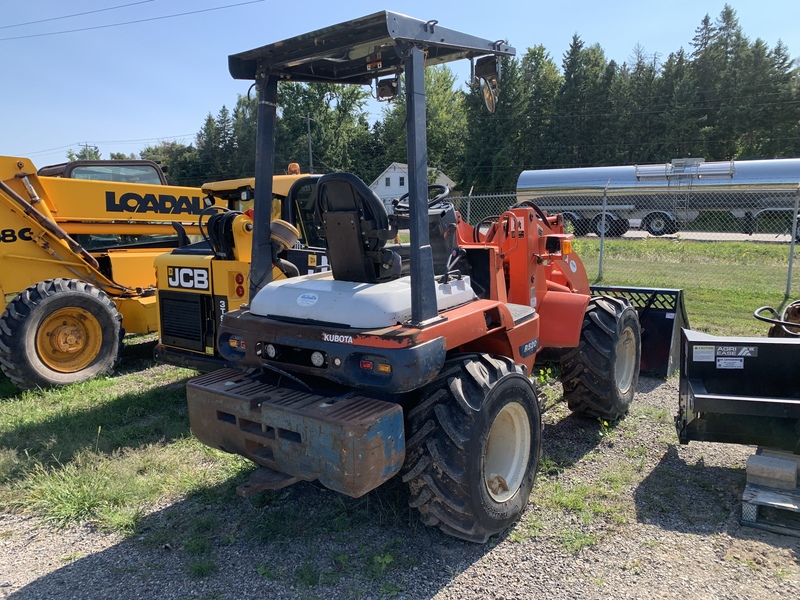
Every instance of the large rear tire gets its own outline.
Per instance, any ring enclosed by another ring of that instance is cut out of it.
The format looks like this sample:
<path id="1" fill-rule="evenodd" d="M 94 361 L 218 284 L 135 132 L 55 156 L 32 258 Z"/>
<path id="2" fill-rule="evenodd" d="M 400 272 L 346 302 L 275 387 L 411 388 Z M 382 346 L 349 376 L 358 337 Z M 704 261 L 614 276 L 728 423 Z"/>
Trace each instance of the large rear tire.
<path id="1" fill-rule="evenodd" d="M 541 450 L 541 414 L 535 387 L 523 370 L 508 358 L 477 354 L 462 356 L 446 362 L 439 376 L 423 390 L 419 405 L 408 412 L 406 457 L 402 478 L 410 487 L 409 504 L 420 512 L 423 522 L 455 537 L 482 544 L 518 520 L 527 505 L 538 467 Z"/>
<path id="2" fill-rule="evenodd" d="M 99 375 L 111 373 L 119 361 L 124 331 L 121 326 L 122 318 L 115 305 L 103 291 L 83 281 L 61 278 L 41 282 L 26 289 L 9 304 L 0 319 L 0 365 L 7 377 L 21 389 L 31 389 L 65 385 L 88 380 Z"/>
<path id="3" fill-rule="evenodd" d="M 638 382 L 641 353 L 641 339 L 640 326 L 637 313 L 627 300 L 610 297 L 594 297 L 590 301 L 584 317 L 579 346 L 565 353 L 561 360 L 561 379 L 568 406 L 574 412 L 613 421 L 626 414 L 635 394 Z"/>

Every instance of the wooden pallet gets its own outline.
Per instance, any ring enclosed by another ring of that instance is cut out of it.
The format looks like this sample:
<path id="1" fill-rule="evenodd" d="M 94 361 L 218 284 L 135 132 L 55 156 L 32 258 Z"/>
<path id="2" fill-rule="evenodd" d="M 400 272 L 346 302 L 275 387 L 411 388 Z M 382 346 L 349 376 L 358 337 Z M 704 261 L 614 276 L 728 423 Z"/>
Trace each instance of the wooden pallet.
<path id="1" fill-rule="evenodd" d="M 776 533 L 800 537 L 800 489 L 784 490 L 748 483 L 745 487 L 742 497 L 741 525 L 752 527 Z"/>

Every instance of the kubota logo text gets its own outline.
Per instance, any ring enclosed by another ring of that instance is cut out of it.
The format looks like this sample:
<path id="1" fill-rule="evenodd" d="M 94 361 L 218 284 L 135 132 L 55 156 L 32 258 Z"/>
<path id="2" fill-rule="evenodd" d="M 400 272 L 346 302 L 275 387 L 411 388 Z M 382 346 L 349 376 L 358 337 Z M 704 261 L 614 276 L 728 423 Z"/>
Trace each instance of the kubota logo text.
<path id="1" fill-rule="evenodd" d="M 199 196 L 181 196 L 177 197 L 166 194 L 148 194 L 142 195 L 132 192 L 124 193 L 117 199 L 115 192 L 106 191 L 106 211 L 111 212 L 149 213 L 168 214 L 201 214 L 201 200 Z"/>
<path id="2" fill-rule="evenodd" d="M 209 288 L 209 278 L 207 269 L 203 269 L 184 267 L 167 267 L 168 281 L 169 287 L 175 287 L 193 289 L 202 289 L 204 290 Z"/>
<path id="3" fill-rule="evenodd" d="M 323 341 L 328 342 L 340 343 L 353 344 L 353 340 L 352 336 L 348 335 L 334 334 L 326 333 L 322 333 Z"/>

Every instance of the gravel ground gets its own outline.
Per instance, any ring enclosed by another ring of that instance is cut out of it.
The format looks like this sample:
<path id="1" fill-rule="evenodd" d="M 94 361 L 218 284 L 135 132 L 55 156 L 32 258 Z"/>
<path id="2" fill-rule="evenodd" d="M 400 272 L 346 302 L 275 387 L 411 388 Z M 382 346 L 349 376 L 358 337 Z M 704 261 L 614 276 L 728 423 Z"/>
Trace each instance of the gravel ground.
<path id="1" fill-rule="evenodd" d="M 646 598 L 800 598 L 800 539 L 739 526 L 740 498 L 745 482 L 745 462 L 753 447 L 700 443 L 678 446 L 671 420 L 677 406 L 677 380 L 642 379 L 632 414 L 615 426 L 569 416 L 560 403 L 545 412 L 542 467 L 528 507 L 519 525 L 484 546 L 458 541 L 420 524 L 406 505 L 403 488 L 393 482 L 359 500 L 346 499 L 312 484 L 300 484 L 255 500 L 237 499 L 223 506 L 203 506 L 201 495 L 151 509 L 135 536 L 101 533 L 87 526 L 55 531 L 36 519 L 22 515 L 0 514 L 0 598 L 117 598 L 200 599 L 255 598 Z M 206 546 L 200 550 L 174 525 L 191 514 L 197 529 L 207 529 Z"/>

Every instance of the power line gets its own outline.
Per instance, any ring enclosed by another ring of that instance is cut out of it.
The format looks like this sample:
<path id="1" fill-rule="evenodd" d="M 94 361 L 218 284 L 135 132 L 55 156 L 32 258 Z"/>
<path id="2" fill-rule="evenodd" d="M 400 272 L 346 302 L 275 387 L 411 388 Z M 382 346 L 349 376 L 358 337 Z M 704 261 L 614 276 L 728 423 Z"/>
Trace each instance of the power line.
<path id="1" fill-rule="evenodd" d="M 0 26 L 0 29 L 5 29 L 30 25 L 43 23 L 58 20 L 70 18 L 103 12 L 151 2 L 156 0 L 140 0 L 140 1 L 122 5 L 77 13 L 33 21 L 3 26 Z"/>
<path id="2" fill-rule="evenodd" d="M 24 39 L 79 32 L 108 28 L 161 20 L 190 15 L 214 11 L 262 2 L 265 0 L 249 0 L 249 1 L 217 7 L 162 16 L 117 23 L 89 27 L 45 33 L 3 38 L 0 38 L 0 41 L 6 41 Z"/>
<path id="3" fill-rule="evenodd" d="M 185 135 L 165 136 L 128 140 L 105 140 L 89 142 L 77 142 L 53 148 L 35 151 L 24 153 L 24 156 L 31 156 L 43 154 L 71 148 L 75 146 L 86 144 L 97 146 L 104 144 L 129 144 L 147 142 L 172 140 L 192 137 L 196 134 L 183 134 Z"/>

